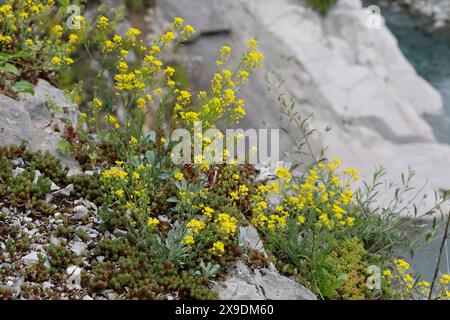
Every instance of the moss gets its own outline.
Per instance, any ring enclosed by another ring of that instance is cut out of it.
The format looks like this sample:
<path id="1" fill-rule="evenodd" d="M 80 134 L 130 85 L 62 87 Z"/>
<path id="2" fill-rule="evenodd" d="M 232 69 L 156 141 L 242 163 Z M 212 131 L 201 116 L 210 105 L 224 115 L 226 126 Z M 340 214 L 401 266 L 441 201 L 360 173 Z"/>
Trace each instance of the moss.
<path id="1" fill-rule="evenodd" d="M 326 14 L 332 6 L 333 6 L 339 1 L 337 0 L 307 0 L 308 4 L 313 8 L 318 11 L 322 14 Z"/>
<path id="2" fill-rule="evenodd" d="M 70 265 L 79 265 L 81 261 L 79 257 L 77 257 L 69 250 L 64 246 L 59 245 L 57 246 L 53 245 L 49 245 L 47 249 L 48 257 L 53 271 L 65 272 L 66 268 Z"/>
<path id="3" fill-rule="evenodd" d="M 69 177 L 69 181 L 74 184 L 74 194 L 77 199 L 81 197 L 93 202 L 97 204 L 101 204 L 103 200 L 103 192 L 101 188 L 100 179 L 100 175 L 95 172 L 92 176 L 84 175 L 76 175 Z"/>
<path id="4" fill-rule="evenodd" d="M 11 206 L 18 208 L 24 208 L 31 211 L 34 216 L 42 213 L 47 215 L 53 212 L 53 207 L 44 201 L 45 195 L 50 192 L 50 186 L 51 184 L 48 178 L 38 178 L 37 183 L 33 183 L 35 176 L 35 168 L 33 166 L 13 177 L 11 160 L 4 158 L 0 160 L 0 197 L 7 199 Z"/>

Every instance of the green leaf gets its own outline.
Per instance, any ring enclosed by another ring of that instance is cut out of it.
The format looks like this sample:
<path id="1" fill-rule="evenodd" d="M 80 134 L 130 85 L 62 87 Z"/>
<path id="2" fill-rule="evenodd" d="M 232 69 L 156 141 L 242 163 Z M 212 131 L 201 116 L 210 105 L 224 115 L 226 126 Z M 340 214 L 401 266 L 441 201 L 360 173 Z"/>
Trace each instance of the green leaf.
<path id="1" fill-rule="evenodd" d="M 95 160 L 99 158 L 99 155 L 95 152 L 91 152 L 93 153 L 89 153 L 89 155 L 88 155 L 90 159 L 91 160 Z"/>
<path id="2" fill-rule="evenodd" d="M 65 141 L 64 139 L 59 141 L 57 146 L 60 153 L 64 155 L 68 154 L 70 151 L 70 147 L 71 147 L 70 143 L 66 140 Z"/>
<path id="3" fill-rule="evenodd" d="M 156 153 L 154 151 L 150 150 L 146 152 L 146 157 L 148 162 L 153 165 L 155 163 L 156 159 Z"/>
<path id="4" fill-rule="evenodd" d="M 167 202 L 172 203 L 177 203 L 178 201 L 179 200 L 175 197 L 171 197 L 167 199 Z"/>
<path id="5" fill-rule="evenodd" d="M 4 65 L 0 66 L 0 69 L 5 72 L 13 74 L 19 76 L 20 74 L 20 73 L 16 66 L 10 63 L 5 63 Z"/>
<path id="6" fill-rule="evenodd" d="M 33 95 L 34 95 L 34 86 L 30 82 L 23 80 L 18 82 L 14 85 L 14 87 L 17 92 L 29 93 Z"/>

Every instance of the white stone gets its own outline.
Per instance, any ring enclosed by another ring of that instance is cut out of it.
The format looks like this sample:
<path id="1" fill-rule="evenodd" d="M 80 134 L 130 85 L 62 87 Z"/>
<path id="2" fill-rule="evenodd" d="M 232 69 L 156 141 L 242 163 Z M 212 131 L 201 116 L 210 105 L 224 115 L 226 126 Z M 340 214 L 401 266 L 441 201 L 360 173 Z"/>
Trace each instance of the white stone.
<path id="1" fill-rule="evenodd" d="M 85 206 L 81 205 L 79 205 L 75 207 L 74 206 L 73 211 L 72 209 L 74 215 L 73 216 L 74 219 L 80 220 L 87 216 L 88 214 L 88 210 Z"/>
<path id="2" fill-rule="evenodd" d="M 80 255 L 86 250 L 87 246 L 84 242 L 79 241 L 75 241 L 70 247 L 71 251 L 75 253 L 76 255 Z"/>
<path id="3" fill-rule="evenodd" d="M 35 264 L 39 262 L 39 258 L 38 255 L 42 255 L 45 259 L 47 259 L 46 255 L 42 253 L 40 253 L 36 251 L 33 251 L 26 255 L 27 256 L 22 257 L 22 262 L 27 266 Z"/>
<path id="4" fill-rule="evenodd" d="M 66 269 L 66 273 L 68 277 L 67 282 L 68 287 L 72 289 L 81 289 L 81 273 L 82 269 L 81 268 L 77 266 L 71 265 Z"/>

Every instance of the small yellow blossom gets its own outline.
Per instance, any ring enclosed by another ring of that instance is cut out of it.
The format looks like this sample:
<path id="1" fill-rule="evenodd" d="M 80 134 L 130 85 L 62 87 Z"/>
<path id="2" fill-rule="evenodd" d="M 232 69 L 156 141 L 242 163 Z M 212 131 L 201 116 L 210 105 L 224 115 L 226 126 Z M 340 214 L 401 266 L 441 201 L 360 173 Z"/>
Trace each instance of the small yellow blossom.
<path id="1" fill-rule="evenodd" d="M 180 181 L 184 180 L 184 176 L 182 172 L 177 172 L 174 177 L 175 177 L 176 180 Z"/>

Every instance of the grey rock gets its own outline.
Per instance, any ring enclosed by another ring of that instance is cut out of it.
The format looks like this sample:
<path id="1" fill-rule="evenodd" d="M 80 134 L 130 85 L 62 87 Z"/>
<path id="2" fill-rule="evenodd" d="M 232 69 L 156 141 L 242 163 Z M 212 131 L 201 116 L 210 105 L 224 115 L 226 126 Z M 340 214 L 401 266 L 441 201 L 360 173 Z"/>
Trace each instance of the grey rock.
<path id="1" fill-rule="evenodd" d="M 20 144 L 22 141 L 26 141 L 29 149 L 49 151 L 58 158 L 73 172 L 81 172 L 79 165 L 71 156 L 60 154 L 57 146 L 63 130 L 63 118 L 74 121 L 79 113 L 74 105 L 68 102 L 64 95 L 63 91 L 53 87 L 49 83 L 44 80 L 39 80 L 35 88 L 35 95 L 25 94 L 20 94 L 20 100 L 18 101 L 2 95 L 0 95 L 0 146 Z M 59 107 L 52 110 L 50 105 Z M 54 127 L 58 127 L 58 130 L 53 130 Z"/>
<path id="2" fill-rule="evenodd" d="M 35 264 L 39 262 L 39 257 L 37 256 L 41 255 L 47 259 L 47 257 L 45 254 L 37 252 L 38 251 L 32 251 L 21 259 L 24 264 L 28 266 Z"/>
<path id="3" fill-rule="evenodd" d="M 119 238 L 120 237 L 126 237 L 128 233 L 127 231 L 116 228 L 115 230 L 114 228 L 113 235 Z"/>
<path id="4" fill-rule="evenodd" d="M 55 246 L 59 246 L 60 245 L 60 241 L 59 240 L 56 236 L 52 235 L 50 237 L 49 243 L 50 241 L 50 245 L 51 244 Z"/>
<path id="5" fill-rule="evenodd" d="M 50 289 L 54 287 L 54 283 L 53 285 L 50 281 L 46 281 L 44 282 L 43 283 L 43 289 L 45 290 Z"/>
<path id="6" fill-rule="evenodd" d="M 220 4 L 220 0 L 191 0 L 188 5 L 181 4 L 179 0 L 167 0 L 159 3 L 158 4 L 161 8 L 165 16 L 170 20 L 176 17 L 183 17 L 187 23 L 191 23 L 196 30 L 198 36 L 213 34 L 226 34 L 231 32 L 231 24 L 227 19 L 227 15 L 223 14 L 222 7 Z"/>
<path id="7" fill-rule="evenodd" d="M 243 245 L 244 245 L 251 249 L 256 250 L 265 254 L 265 253 L 262 240 L 261 240 L 257 231 L 252 224 L 244 227 L 240 227 L 240 234 L 239 238 L 244 242 Z"/>
<path id="8" fill-rule="evenodd" d="M 25 163 L 22 158 L 17 158 L 12 161 L 12 165 L 15 167 L 19 167 L 23 168 L 25 167 Z"/>
<path id="9" fill-rule="evenodd" d="M 80 204 L 85 206 L 86 208 L 91 209 L 96 213 L 98 210 L 97 206 L 92 202 L 86 199 L 77 199 L 79 200 L 75 200 L 74 204 L 77 205 L 79 205 Z"/>
<path id="10" fill-rule="evenodd" d="M 77 266 L 71 265 L 66 269 L 66 273 L 68 277 L 67 282 L 68 287 L 72 289 L 81 289 L 81 274 L 82 270 L 81 268 Z"/>
<path id="11" fill-rule="evenodd" d="M 316 300 L 315 295 L 303 286 L 284 276 L 273 270 L 265 269 L 258 269 L 253 271 L 241 261 L 237 261 L 233 266 L 229 274 L 229 278 L 222 282 L 215 284 L 213 288 L 218 292 L 220 300 L 240 300 L 244 299 L 251 300 Z"/>
<path id="12" fill-rule="evenodd" d="M 16 298 L 17 297 L 19 296 L 21 292 L 21 288 L 24 282 L 25 282 L 25 278 L 24 276 L 20 276 L 16 281 L 13 287 L 13 294 Z"/>
<path id="13" fill-rule="evenodd" d="M 6 215 L 9 215 L 10 214 L 10 210 L 8 208 L 4 207 L 2 207 L 1 212 Z"/>
<path id="14" fill-rule="evenodd" d="M 52 191 L 56 191 L 62 189 L 54 183 L 52 181 L 50 190 Z"/>
<path id="15" fill-rule="evenodd" d="M 170 223 L 170 219 L 165 215 L 159 215 L 158 218 L 159 221 L 167 223 Z"/>
<path id="16" fill-rule="evenodd" d="M 13 172 L 13 177 L 16 177 L 23 172 L 25 172 L 25 169 L 23 168 L 18 167 L 14 169 Z"/>
<path id="17" fill-rule="evenodd" d="M 77 241 L 73 243 L 72 244 L 70 247 L 71 251 L 75 253 L 76 255 L 80 255 L 86 250 L 87 246 L 84 242 L 78 241 Z"/>
<path id="18" fill-rule="evenodd" d="M 42 175 L 39 170 L 35 170 L 35 176 L 34 174 L 33 184 L 37 184 L 39 180 L 39 179 Z"/>
<path id="19" fill-rule="evenodd" d="M 72 211 L 73 211 L 73 218 L 77 220 L 80 220 L 88 216 L 89 211 L 88 210 L 85 206 L 81 205 L 77 205 L 79 206 L 74 207 Z"/>
<path id="20" fill-rule="evenodd" d="M 56 191 L 52 193 L 52 196 L 57 197 L 68 197 L 72 193 L 74 189 L 74 185 L 73 184 L 69 184 L 63 189 Z"/>

